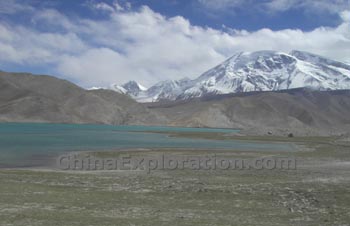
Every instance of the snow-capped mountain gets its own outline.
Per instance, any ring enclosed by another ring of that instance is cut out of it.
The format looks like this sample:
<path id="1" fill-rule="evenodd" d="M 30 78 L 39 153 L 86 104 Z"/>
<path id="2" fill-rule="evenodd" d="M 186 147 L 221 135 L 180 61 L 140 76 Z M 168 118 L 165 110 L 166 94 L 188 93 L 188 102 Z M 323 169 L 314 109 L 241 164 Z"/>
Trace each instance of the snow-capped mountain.
<path id="1" fill-rule="evenodd" d="M 111 89 L 117 92 L 127 94 L 135 99 L 140 102 L 154 102 L 162 100 L 176 100 L 178 96 L 180 96 L 183 92 L 186 87 L 190 88 L 192 80 L 185 78 L 177 81 L 173 80 L 167 80 L 159 82 L 154 85 L 148 89 L 138 83 L 134 81 L 130 81 L 120 86 L 116 84 L 111 85 Z"/>
<path id="2" fill-rule="evenodd" d="M 191 82 L 193 81 L 187 78 L 184 78 L 180 80 L 168 80 L 160 82 L 151 87 L 145 92 L 147 96 L 151 97 L 150 101 L 155 102 L 153 101 L 168 100 L 176 100 L 186 89 L 191 87 L 193 83 Z"/>
<path id="3" fill-rule="evenodd" d="M 148 89 L 138 83 L 134 81 L 130 81 L 120 86 L 116 84 L 112 84 L 110 88 L 111 89 L 115 91 L 120 93 L 127 94 L 134 98 L 137 98 L 142 92 L 147 90 Z"/>
<path id="4" fill-rule="evenodd" d="M 288 54 L 287 53 L 272 51 L 260 51 L 256 52 L 241 52 L 234 55 L 221 64 L 207 71 L 194 80 L 184 79 L 176 81 L 164 81 L 158 83 L 146 90 L 141 90 L 135 81 L 131 86 L 122 85 L 126 93 L 130 94 L 137 100 L 141 102 L 153 102 L 163 100 L 173 100 L 186 99 L 196 97 L 201 97 L 207 95 L 223 94 L 256 91 L 273 91 L 305 87 L 322 90 L 350 89 L 350 65 L 332 60 L 310 53 L 299 51 L 293 51 Z"/>

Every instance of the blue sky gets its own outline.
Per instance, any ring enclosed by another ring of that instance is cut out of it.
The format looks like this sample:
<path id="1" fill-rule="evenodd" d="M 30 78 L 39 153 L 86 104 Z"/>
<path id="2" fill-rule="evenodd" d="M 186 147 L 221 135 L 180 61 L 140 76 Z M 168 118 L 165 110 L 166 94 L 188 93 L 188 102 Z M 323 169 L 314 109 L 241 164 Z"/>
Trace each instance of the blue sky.
<path id="1" fill-rule="evenodd" d="M 294 49 L 308 51 L 342 61 L 350 62 L 350 0 L 177 0 L 107 0 L 103 1 L 91 0 L 1 0 L 0 5 L 0 70 L 11 71 L 23 71 L 42 74 L 51 74 L 74 82 L 84 87 L 99 86 L 107 86 L 113 83 L 123 83 L 132 79 L 149 86 L 158 81 L 186 77 L 193 78 L 224 60 L 238 51 L 256 51 L 264 49 L 289 52 Z"/>

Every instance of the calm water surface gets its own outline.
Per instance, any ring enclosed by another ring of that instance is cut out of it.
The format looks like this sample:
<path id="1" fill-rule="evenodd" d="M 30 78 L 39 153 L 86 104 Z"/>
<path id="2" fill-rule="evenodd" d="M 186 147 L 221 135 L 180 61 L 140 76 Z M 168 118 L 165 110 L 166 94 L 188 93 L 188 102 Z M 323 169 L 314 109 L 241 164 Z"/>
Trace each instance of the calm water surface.
<path id="1" fill-rule="evenodd" d="M 291 151 L 295 148 L 288 144 L 266 143 L 258 143 L 243 141 L 226 141 L 169 137 L 165 134 L 151 133 L 152 132 L 202 132 L 235 133 L 239 130 L 225 129 L 193 128 L 169 127 L 141 126 L 121 126 L 97 125 L 48 124 L 34 123 L 0 123 L 0 167 L 27 166 L 33 166 L 40 165 L 43 161 L 43 159 L 61 154 L 67 152 L 74 151 L 109 150 L 127 148 L 191 148 L 257 150 L 265 151 L 268 150 Z"/>

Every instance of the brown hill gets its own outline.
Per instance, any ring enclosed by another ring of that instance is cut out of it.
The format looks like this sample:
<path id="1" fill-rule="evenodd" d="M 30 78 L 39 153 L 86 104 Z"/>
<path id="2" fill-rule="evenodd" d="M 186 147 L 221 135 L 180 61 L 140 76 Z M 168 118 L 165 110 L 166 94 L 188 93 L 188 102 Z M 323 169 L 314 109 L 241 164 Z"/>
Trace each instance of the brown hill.
<path id="1" fill-rule="evenodd" d="M 145 107 L 139 104 L 129 97 L 112 91 L 104 90 L 87 91 L 67 81 L 48 76 L 43 76 L 19 73 L 12 73 L 0 72 L 0 121 L 5 122 L 44 122 L 67 123 L 92 123 L 115 124 L 162 124 L 166 123 L 165 118 L 154 113 Z"/>
<path id="2" fill-rule="evenodd" d="M 297 89 L 293 90 L 276 92 L 262 92 L 213 96 L 181 102 L 157 103 L 146 105 L 150 108 L 168 117 L 172 125 L 182 125 L 204 127 L 208 127 L 241 128 L 249 134 L 265 134 L 286 135 L 290 133 L 297 135 L 337 135 L 350 132 L 350 91 L 314 91 L 306 89 Z"/>

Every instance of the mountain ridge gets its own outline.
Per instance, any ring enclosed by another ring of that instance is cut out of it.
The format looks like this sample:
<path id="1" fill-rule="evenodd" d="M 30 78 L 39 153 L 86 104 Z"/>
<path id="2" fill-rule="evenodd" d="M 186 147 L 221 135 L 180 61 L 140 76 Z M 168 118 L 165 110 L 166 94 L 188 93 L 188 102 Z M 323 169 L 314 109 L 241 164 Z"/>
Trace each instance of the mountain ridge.
<path id="1" fill-rule="evenodd" d="M 136 100 L 140 102 L 151 102 L 175 100 L 181 100 L 211 95 L 258 91 L 274 91 L 287 89 L 307 87 L 317 90 L 327 90 L 350 89 L 350 65 L 336 61 L 314 54 L 303 51 L 294 50 L 289 53 L 274 51 L 240 52 L 235 54 L 220 64 L 205 72 L 195 79 L 168 80 L 157 83 L 146 90 L 141 90 L 136 94 L 123 85 L 119 91 L 130 95 Z"/>
<path id="2" fill-rule="evenodd" d="M 134 125 L 150 125 L 196 127 L 240 128 L 243 134 L 250 134 L 285 136 L 292 132 L 296 136 L 339 135 L 349 134 L 350 128 L 350 90 L 322 91 L 316 91 L 307 88 L 278 91 L 253 92 L 219 95 L 209 95 L 196 98 L 173 101 L 157 102 L 141 104 L 127 95 L 104 89 L 86 90 L 68 81 L 49 76 L 42 76 L 38 75 L 0 72 L 0 122 L 31 122 L 89 124 Z"/>

